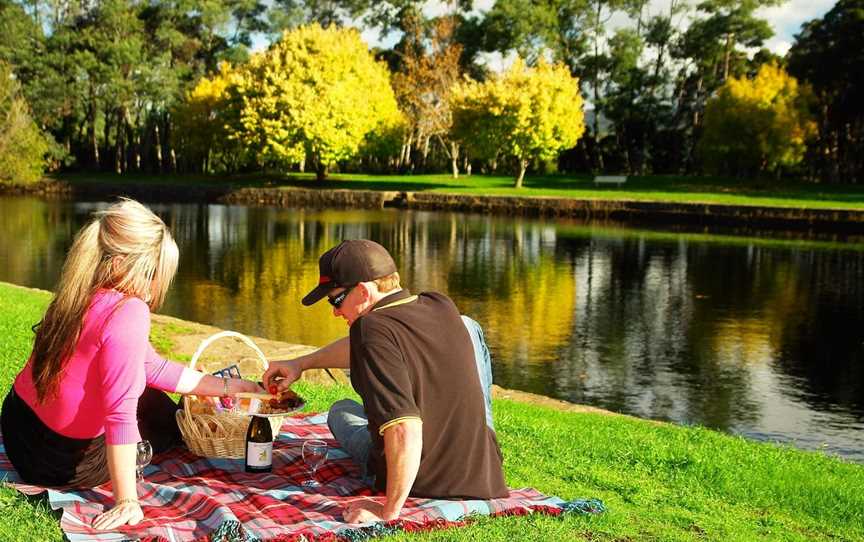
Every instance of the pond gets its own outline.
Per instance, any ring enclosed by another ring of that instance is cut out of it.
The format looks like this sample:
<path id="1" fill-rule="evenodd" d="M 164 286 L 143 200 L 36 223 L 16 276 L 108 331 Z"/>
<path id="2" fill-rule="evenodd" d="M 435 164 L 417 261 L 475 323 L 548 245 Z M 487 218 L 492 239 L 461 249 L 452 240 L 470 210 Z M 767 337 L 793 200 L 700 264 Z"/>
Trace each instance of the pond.
<path id="1" fill-rule="evenodd" d="M 393 252 L 405 284 L 413 291 L 436 290 L 450 295 L 462 311 L 483 324 L 494 359 L 494 380 L 499 385 L 647 418 L 702 425 L 755 439 L 786 442 L 864 462 L 864 246 L 856 240 L 810 241 L 779 236 L 757 237 L 639 230 L 563 220 L 535 220 L 434 212 L 285 209 L 197 204 L 151 204 L 173 230 L 181 252 L 180 269 L 162 313 L 292 343 L 322 345 L 348 333 L 342 320 L 333 318 L 326 302 L 307 308 L 300 305 L 301 296 L 317 282 L 317 257 L 344 238 L 374 238 Z M 0 280 L 51 290 L 75 232 L 102 203 L 3 197 L 0 201 Z"/>

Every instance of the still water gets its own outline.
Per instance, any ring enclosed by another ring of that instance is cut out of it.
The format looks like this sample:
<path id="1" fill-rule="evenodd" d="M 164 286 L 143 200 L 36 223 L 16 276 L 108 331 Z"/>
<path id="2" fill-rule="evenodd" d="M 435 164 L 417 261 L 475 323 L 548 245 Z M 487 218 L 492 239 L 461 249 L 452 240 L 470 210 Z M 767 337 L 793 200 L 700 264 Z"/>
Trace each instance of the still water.
<path id="1" fill-rule="evenodd" d="M 152 204 L 173 230 L 181 252 L 180 269 L 162 313 L 288 342 L 321 345 L 348 333 L 343 321 L 333 318 L 326 302 L 306 309 L 299 300 L 317 281 L 318 254 L 346 238 L 371 238 L 390 249 L 410 290 L 441 290 L 484 326 L 493 355 L 496 384 L 644 417 L 706 426 L 758 439 L 786 442 L 864 462 L 864 244 L 851 241 L 823 242 L 634 230 L 562 221 L 392 210 L 376 211 L 299 210 L 192 204 Z M 0 280 L 51 290 L 75 232 L 102 203 L 46 201 L 26 198 L 0 198 Z"/>

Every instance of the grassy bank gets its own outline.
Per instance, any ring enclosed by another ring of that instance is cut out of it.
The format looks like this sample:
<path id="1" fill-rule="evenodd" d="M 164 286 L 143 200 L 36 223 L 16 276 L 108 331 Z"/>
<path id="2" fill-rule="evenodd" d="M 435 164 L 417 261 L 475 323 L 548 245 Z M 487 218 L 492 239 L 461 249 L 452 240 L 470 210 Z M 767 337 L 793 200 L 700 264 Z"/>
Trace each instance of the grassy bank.
<path id="1" fill-rule="evenodd" d="M 784 540 L 864 540 L 864 467 L 813 453 L 747 441 L 709 430 L 654 423 L 621 416 L 566 412 L 500 399 L 493 404 L 497 427 L 504 455 L 507 481 L 513 487 L 531 486 L 566 499 L 596 497 L 604 500 L 610 511 L 599 516 L 558 519 L 539 516 L 480 521 L 463 529 L 394 537 L 389 540 L 716 540 L 721 541 Z M 31 325 L 39 319 L 48 301 L 47 295 L 0 283 L 0 391 L 4 394 L 28 354 L 32 340 Z M 5 486 L 0 492 L 3 516 L 0 520 L 0 540 L 60 540 L 57 522 L 37 503 L 32 503 Z M 311 410 L 323 410 L 333 401 L 352 393 L 347 388 L 298 384 Z M 171 329 L 154 328 L 154 343 L 168 355 L 172 351 Z"/>
<path id="2" fill-rule="evenodd" d="M 806 208 L 864 209 L 864 187 L 850 185 L 840 186 L 781 181 L 764 181 L 692 176 L 658 176 L 630 177 L 624 186 L 605 185 L 595 186 L 591 176 L 575 176 L 553 175 L 527 177 L 523 189 L 512 188 L 513 180 L 508 176 L 471 175 L 456 179 L 444 174 L 413 175 L 332 174 L 326 182 L 317 182 L 312 174 L 297 174 L 286 176 L 247 175 L 222 178 L 203 176 L 166 176 L 90 174 L 61 175 L 58 179 L 76 183 L 128 182 L 146 184 L 230 184 L 235 187 L 291 187 L 333 189 L 385 190 L 402 191 L 448 193 L 472 195 L 495 195 L 613 200 L 620 199 L 628 200 Z"/>

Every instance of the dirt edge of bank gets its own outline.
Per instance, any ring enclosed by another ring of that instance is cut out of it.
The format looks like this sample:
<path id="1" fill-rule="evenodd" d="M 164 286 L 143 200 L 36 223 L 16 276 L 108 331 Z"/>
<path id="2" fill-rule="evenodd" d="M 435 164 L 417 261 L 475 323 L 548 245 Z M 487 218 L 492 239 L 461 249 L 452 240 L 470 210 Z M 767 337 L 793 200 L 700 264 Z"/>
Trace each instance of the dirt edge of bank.
<path id="1" fill-rule="evenodd" d="M 466 212 L 535 217 L 564 217 L 646 223 L 761 227 L 815 231 L 851 231 L 864 232 L 864 211 L 860 210 L 731 205 L 691 202 L 687 203 L 612 199 L 607 200 L 546 197 L 501 196 L 392 191 L 258 187 L 235 188 L 230 184 L 193 184 L 77 183 L 48 180 L 26 186 L 0 185 L 0 194 L 29 195 L 47 198 L 88 198 L 111 199 L 122 195 L 146 201 L 197 202 L 283 207 L 372 209 L 393 208 Z"/>
<path id="2" fill-rule="evenodd" d="M 191 356 L 203 340 L 222 330 L 216 327 L 188 321 L 163 315 L 153 315 L 152 319 L 155 325 L 162 327 L 174 345 L 174 351 L 181 356 Z M 620 415 L 613 412 L 589 406 L 572 403 L 522 391 L 507 389 L 493 384 L 493 397 L 531 404 L 569 412 L 587 412 L 612 415 Z M 290 359 L 314 351 L 316 347 L 294 344 L 260 337 L 250 336 L 269 360 Z M 249 347 L 237 339 L 225 339 L 214 343 L 207 350 L 201 359 L 237 360 L 250 355 Z M 319 384 L 332 384 L 332 378 L 323 370 L 311 370 L 304 373 L 302 379 Z M 330 371 L 339 382 L 350 386 L 348 378 L 342 370 Z"/>

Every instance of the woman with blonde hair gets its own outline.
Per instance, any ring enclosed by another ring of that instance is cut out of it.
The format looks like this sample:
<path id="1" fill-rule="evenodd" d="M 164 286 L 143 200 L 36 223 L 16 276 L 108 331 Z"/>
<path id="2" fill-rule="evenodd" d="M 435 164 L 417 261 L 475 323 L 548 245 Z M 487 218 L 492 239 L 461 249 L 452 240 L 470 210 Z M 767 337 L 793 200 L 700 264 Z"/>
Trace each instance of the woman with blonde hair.
<path id="1" fill-rule="evenodd" d="M 253 382 L 209 376 L 161 358 L 149 343 L 150 312 L 162 305 L 178 264 L 178 249 L 164 222 L 147 208 L 134 200 L 123 199 L 100 212 L 79 232 L 66 259 L 54 297 L 36 331 L 32 353 L 4 401 L 0 421 L 6 453 L 24 482 L 45 486 L 96 486 L 111 479 L 115 506 L 96 518 L 93 524 L 96 529 L 111 529 L 125 524 L 136 525 L 144 516 L 136 496 L 136 443 L 148 439 L 157 453 L 181 442 L 174 415 L 178 407 L 164 392 L 217 396 L 262 389 Z"/>

